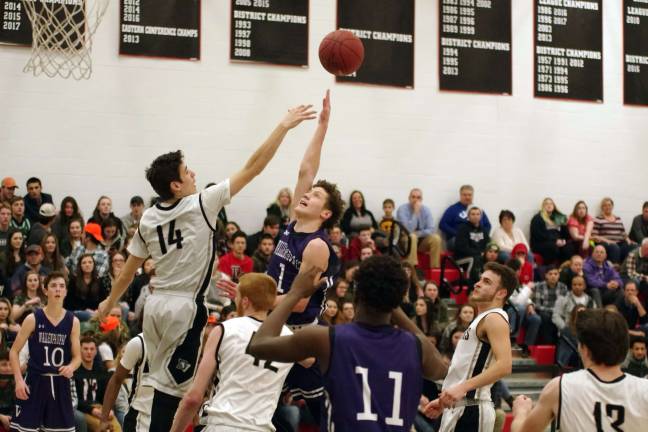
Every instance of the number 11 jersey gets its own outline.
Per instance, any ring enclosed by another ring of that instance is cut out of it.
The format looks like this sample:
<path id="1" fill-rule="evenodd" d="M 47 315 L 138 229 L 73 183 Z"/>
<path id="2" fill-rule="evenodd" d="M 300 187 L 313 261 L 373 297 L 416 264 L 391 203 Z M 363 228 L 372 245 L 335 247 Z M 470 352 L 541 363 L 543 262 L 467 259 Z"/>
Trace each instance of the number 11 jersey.
<path id="1" fill-rule="evenodd" d="M 216 255 L 214 232 L 216 225 L 218 212 L 230 201 L 230 192 L 229 179 L 197 193 L 183 198 L 168 206 L 158 203 L 144 212 L 137 231 L 128 248 L 129 253 L 141 258 L 152 257 L 155 263 L 155 275 L 150 282 L 156 291 L 183 294 L 192 297 L 203 294 L 211 277 L 211 271 Z"/>
<path id="2" fill-rule="evenodd" d="M 422 389 L 422 349 L 419 341 L 413 334 L 390 326 L 370 326 L 355 322 L 350 324 L 330 326 L 330 363 L 324 377 L 326 394 L 325 407 L 327 419 L 323 425 L 323 431 L 328 432 L 352 431 L 357 432 L 409 432 L 416 415 Z"/>

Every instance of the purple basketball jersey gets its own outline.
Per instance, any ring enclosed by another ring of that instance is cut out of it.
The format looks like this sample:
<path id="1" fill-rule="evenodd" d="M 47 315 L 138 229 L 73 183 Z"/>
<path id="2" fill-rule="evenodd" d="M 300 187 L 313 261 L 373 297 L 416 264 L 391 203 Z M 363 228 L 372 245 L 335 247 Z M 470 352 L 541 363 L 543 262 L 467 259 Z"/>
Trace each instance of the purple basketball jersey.
<path id="1" fill-rule="evenodd" d="M 35 321 L 35 329 L 28 339 L 29 352 L 28 371 L 33 373 L 44 374 L 58 374 L 59 367 L 69 364 L 72 356 L 71 351 L 70 335 L 71 335 L 74 317 L 71 312 L 66 311 L 64 318 L 55 327 L 48 319 L 43 309 L 36 309 L 34 313 Z"/>
<path id="2" fill-rule="evenodd" d="M 337 257 L 332 249 L 327 233 L 323 228 L 311 233 L 296 232 L 294 228 L 295 224 L 293 220 L 283 232 L 268 265 L 267 274 L 277 282 L 277 294 L 286 294 L 290 289 L 292 284 L 300 269 L 304 250 L 310 241 L 319 238 L 325 241 L 329 248 L 329 256 L 328 267 L 321 277 L 326 277 L 326 284 L 317 291 L 310 299 L 305 311 L 301 313 L 292 313 L 287 321 L 287 325 L 297 325 L 311 323 L 323 312 L 326 290 L 331 287 L 339 266 Z"/>
<path id="3" fill-rule="evenodd" d="M 363 432 L 377 432 L 382 431 L 409 432 L 415 418 L 422 390 L 422 357 L 420 343 L 413 334 L 388 326 L 370 326 L 358 323 L 330 327 L 330 341 L 331 347 L 329 368 L 325 375 L 326 405 L 327 418 L 324 422 L 323 431 L 332 432 L 346 431 Z"/>

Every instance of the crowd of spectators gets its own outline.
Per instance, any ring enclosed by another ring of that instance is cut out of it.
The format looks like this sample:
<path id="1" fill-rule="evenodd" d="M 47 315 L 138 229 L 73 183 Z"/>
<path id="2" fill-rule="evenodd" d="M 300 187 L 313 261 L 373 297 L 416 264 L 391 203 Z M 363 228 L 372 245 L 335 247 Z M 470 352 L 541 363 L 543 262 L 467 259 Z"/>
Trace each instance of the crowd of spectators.
<path id="1" fill-rule="evenodd" d="M 628 231 L 619 217 L 614 214 L 614 202 L 604 197 L 594 217 L 584 201 L 578 201 L 569 215 L 560 212 L 551 198 L 545 198 L 530 223 L 528 241 L 512 210 L 501 210 L 498 225 L 493 228 L 484 210 L 474 204 L 475 188 L 467 184 L 460 187 L 459 200 L 445 210 L 437 227 L 429 206 L 423 204 L 423 191 L 415 187 L 401 206 L 388 197 L 382 204 L 384 214 L 378 218 L 368 210 L 363 193 L 357 190 L 352 192 L 340 224 L 330 229 L 330 242 L 341 263 L 338 280 L 327 293 L 322 321 L 331 325 L 349 322 L 354 318 L 353 276 L 359 262 L 375 254 L 394 253 L 389 246 L 395 227 L 406 233 L 410 242 L 409 253 L 400 253 L 410 283 L 402 302 L 403 309 L 449 360 L 460 336 L 476 314 L 472 304 L 460 305 L 450 320 L 446 290 L 426 278 L 420 267 L 438 268 L 444 252 L 466 265 L 473 280 L 489 260 L 506 263 L 518 272 L 520 285 L 511 299 L 510 313 L 514 330 L 524 329 L 525 335 L 519 341 L 524 354 L 538 342 L 558 345 L 558 362 L 566 367 L 577 367 L 573 326 L 577 312 L 583 308 L 612 307 L 627 319 L 634 340 L 625 366 L 646 375 L 645 338 L 648 325 L 646 302 L 648 295 L 648 201 Z M 107 296 L 128 255 L 127 248 L 145 208 L 145 201 L 137 195 L 130 200 L 130 212 L 118 218 L 112 211 L 112 199 L 102 195 L 86 220 L 73 196 L 64 196 L 58 209 L 38 178 L 27 179 L 25 196 L 16 194 L 18 186 L 12 177 L 3 178 L 0 193 L 0 376 L 5 365 L 6 352 L 26 316 L 45 302 L 41 289 L 43 277 L 55 270 L 67 275 L 68 294 L 64 305 L 82 322 L 83 366 L 78 370 L 77 390 L 90 375 L 100 387 L 127 339 L 141 331 L 142 308 L 155 287 L 150 283 L 155 271 L 152 260 L 146 261 L 113 315 L 119 323 L 109 330 L 95 319 L 98 304 Z M 235 316 L 236 306 L 218 290 L 219 278 L 237 279 L 246 272 L 264 272 L 283 228 L 288 223 L 292 198 L 290 189 L 283 188 L 268 208 L 259 231 L 248 235 L 222 211 L 218 223 L 218 259 L 207 296 L 211 324 Z M 99 390 L 92 398 L 78 398 L 78 424 L 92 424 L 102 402 Z M 0 426 L 5 425 L 11 393 L 0 378 Z M 419 263 L 421 253 L 429 257 L 429 263 Z M 116 408 L 116 422 L 123 420 L 123 413 Z"/>

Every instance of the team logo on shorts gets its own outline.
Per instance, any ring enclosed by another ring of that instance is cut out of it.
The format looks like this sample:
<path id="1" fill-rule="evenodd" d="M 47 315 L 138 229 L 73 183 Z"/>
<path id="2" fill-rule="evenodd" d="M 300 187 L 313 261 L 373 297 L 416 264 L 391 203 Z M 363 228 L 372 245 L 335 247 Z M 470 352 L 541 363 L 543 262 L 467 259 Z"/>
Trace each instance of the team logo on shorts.
<path id="1" fill-rule="evenodd" d="M 191 363 L 184 359 L 179 359 L 177 363 L 177 364 L 176 368 L 184 373 L 188 371 L 191 367 Z"/>

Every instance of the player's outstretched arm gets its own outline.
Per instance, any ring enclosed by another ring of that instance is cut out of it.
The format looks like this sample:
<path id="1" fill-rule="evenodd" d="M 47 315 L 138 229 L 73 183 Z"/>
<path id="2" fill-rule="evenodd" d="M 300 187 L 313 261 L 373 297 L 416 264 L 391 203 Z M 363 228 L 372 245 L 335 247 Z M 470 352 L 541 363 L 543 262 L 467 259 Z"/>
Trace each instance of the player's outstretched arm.
<path id="1" fill-rule="evenodd" d="M 204 396 L 209 385 L 213 382 L 213 377 L 218 367 L 217 358 L 217 349 L 223 334 L 223 330 L 222 326 L 217 326 L 210 334 L 205 345 L 205 348 L 198 369 L 196 376 L 189 391 L 184 396 L 178 408 L 172 425 L 171 432 L 184 432 L 196 414 L 203 401 Z"/>
<path id="2" fill-rule="evenodd" d="M 29 390 L 25 382 L 21 371 L 19 359 L 19 354 L 29 337 L 35 331 L 35 318 L 32 313 L 25 318 L 18 334 L 13 344 L 9 354 L 12 371 L 14 375 L 15 385 L 15 394 L 18 399 L 23 400 L 27 400 L 29 396 Z"/>
<path id="3" fill-rule="evenodd" d="M 321 155 L 321 151 L 328 127 L 331 107 L 330 102 L 330 92 L 328 89 L 322 102 L 322 109 L 318 121 L 318 125 L 302 159 L 299 170 L 297 183 L 295 188 L 294 195 L 292 202 L 296 203 L 311 187 L 319 169 Z M 291 220 L 294 219 L 294 210 L 291 208 Z"/>
<path id="4" fill-rule="evenodd" d="M 107 316 L 110 311 L 117 303 L 131 283 L 136 272 L 142 265 L 146 258 L 141 258 L 131 254 L 128 258 L 124 266 L 117 279 L 113 284 L 109 296 L 100 303 L 97 311 L 99 320 L 101 320 Z"/>
<path id="5" fill-rule="evenodd" d="M 314 266 L 299 273 L 295 279 L 288 294 L 284 295 L 283 301 L 269 315 L 251 340 L 246 352 L 251 355 L 260 359 L 283 362 L 294 362 L 303 360 L 309 357 L 314 357 L 319 360 L 322 370 L 327 370 L 330 350 L 329 343 L 329 331 L 327 327 L 314 326 L 308 327 L 298 331 L 294 334 L 289 336 L 280 336 L 282 328 L 296 305 L 301 299 L 310 297 L 318 288 L 313 282 L 316 276 L 322 271 Z"/>
<path id="6" fill-rule="evenodd" d="M 407 317 L 399 306 L 392 313 L 392 320 L 395 325 L 402 329 L 413 333 L 420 341 L 422 349 L 422 367 L 424 377 L 432 381 L 440 379 L 446 376 L 448 368 L 446 363 L 437 349 L 429 340 L 421 330 Z"/>
<path id="7" fill-rule="evenodd" d="M 523 395 L 518 396 L 513 405 L 513 410 L 514 420 L 511 426 L 511 432 L 541 432 L 545 430 L 555 416 L 559 408 L 559 396 L 560 378 L 558 377 L 553 379 L 546 385 L 541 394 L 538 402 L 534 408 L 533 403 L 531 399 Z"/>
<path id="8" fill-rule="evenodd" d="M 510 374 L 512 369 L 512 360 L 510 340 L 510 328 L 508 323 L 503 317 L 496 313 L 491 313 L 484 318 L 478 326 L 477 333 L 480 338 L 485 338 L 491 346 L 494 359 L 487 369 L 481 373 L 442 392 L 440 396 L 441 404 L 445 407 L 453 406 L 455 402 L 463 398 L 467 392 L 494 383 L 498 380 Z"/>
<path id="9" fill-rule="evenodd" d="M 295 127 L 305 120 L 314 119 L 316 111 L 312 110 L 312 105 L 301 105 L 294 108 L 290 109 L 284 118 L 264 142 L 252 155 L 248 160 L 242 169 L 230 177 L 230 197 L 233 197 L 253 179 L 262 172 L 269 162 L 273 157 L 289 130 Z"/>

